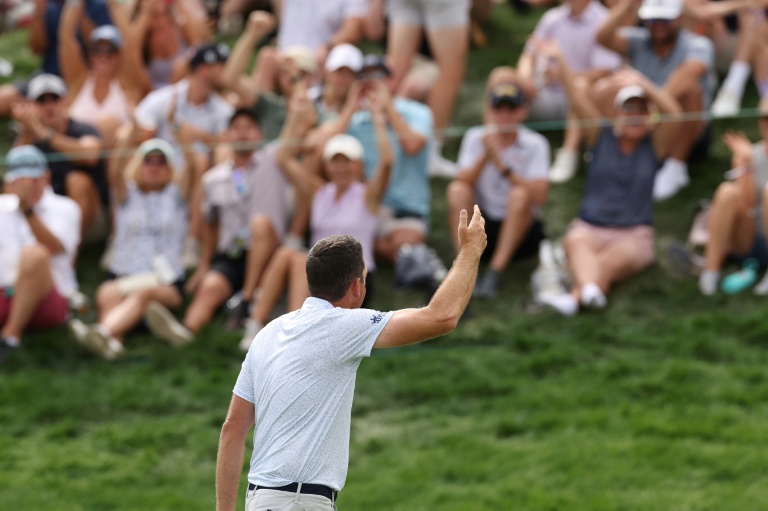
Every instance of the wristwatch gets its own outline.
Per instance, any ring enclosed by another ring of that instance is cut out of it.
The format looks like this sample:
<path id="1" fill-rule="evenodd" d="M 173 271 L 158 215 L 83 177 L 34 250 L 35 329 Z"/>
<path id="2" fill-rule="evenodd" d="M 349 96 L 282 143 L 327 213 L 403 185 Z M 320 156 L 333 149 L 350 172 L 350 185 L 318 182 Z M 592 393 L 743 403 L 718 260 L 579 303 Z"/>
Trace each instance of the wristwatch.
<path id="1" fill-rule="evenodd" d="M 27 218 L 31 217 L 34 213 L 34 208 L 27 208 L 29 209 L 22 210 L 22 214 Z"/>

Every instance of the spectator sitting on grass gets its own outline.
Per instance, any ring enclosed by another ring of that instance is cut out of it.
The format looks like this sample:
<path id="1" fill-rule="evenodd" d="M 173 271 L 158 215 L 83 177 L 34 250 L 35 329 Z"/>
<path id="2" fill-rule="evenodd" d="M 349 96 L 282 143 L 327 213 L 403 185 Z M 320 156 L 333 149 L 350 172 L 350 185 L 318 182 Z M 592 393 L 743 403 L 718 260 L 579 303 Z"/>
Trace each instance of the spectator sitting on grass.
<path id="1" fill-rule="evenodd" d="M 763 140 L 753 145 L 742 133 L 727 132 L 722 138 L 732 153 L 732 165 L 738 175 L 733 182 L 724 182 L 718 188 L 714 196 L 708 216 L 708 228 L 709 236 L 705 250 L 705 267 L 700 277 L 699 286 L 702 293 L 709 296 L 715 294 L 720 276 L 720 270 L 727 256 L 731 255 L 739 259 L 753 258 L 763 265 L 768 265 L 768 250 L 765 231 L 768 221 L 768 150 L 765 141 L 768 137 L 768 97 L 764 97 L 759 104 L 760 117 L 757 123 Z M 768 295 L 768 275 L 753 290 L 758 295 Z"/>
<path id="2" fill-rule="evenodd" d="M 681 106 L 684 112 L 693 114 L 708 110 L 716 80 L 714 73 L 713 50 L 711 41 L 682 28 L 680 18 L 683 11 L 683 0 L 644 0 L 640 7 L 638 0 L 620 0 L 612 10 L 596 36 L 599 43 L 627 58 L 628 64 L 650 79 L 657 87 L 663 87 Z M 687 160 L 693 147 L 706 133 L 706 124 L 703 119 L 686 120 L 686 128 L 680 132 L 680 138 L 676 140 L 657 175 L 654 187 L 654 199 L 663 200 L 674 195 L 689 183 Z M 601 96 L 606 100 L 601 106 L 604 113 L 610 110 L 610 98 L 616 87 Z M 622 27 L 622 23 L 633 20 L 636 15 L 643 21 L 643 27 Z"/>
<path id="3" fill-rule="evenodd" d="M 11 114 L 21 127 L 21 131 L 14 145 L 32 144 L 48 155 L 52 186 L 55 193 L 68 196 L 77 203 L 81 210 L 81 230 L 83 235 L 89 232 L 92 226 L 97 226 L 99 217 L 103 219 L 108 201 L 105 169 L 100 154 L 103 146 L 98 131 L 94 126 L 78 122 L 68 116 L 66 102 L 68 91 L 60 77 L 43 73 L 30 81 L 28 89 L 28 103 L 16 103 Z"/>
<path id="4" fill-rule="evenodd" d="M 490 267 L 476 283 L 473 296 L 483 298 L 493 298 L 497 295 L 501 274 L 514 257 L 526 257 L 536 253 L 543 234 L 539 208 L 546 202 L 549 186 L 547 175 L 550 160 L 549 144 L 543 136 L 522 126 L 529 112 L 528 94 L 533 90 L 533 85 L 520 78 L 513 68 L 506 67 L 494 69 L 488 79 L 487 98 L 484 126 L 472 128 L 464 135 L 458 157 L 460 172 L 447 189 L 448 218 L 453 219 L 463 208 L 470 212 L 473 204 L 478 204 L 485 217 L 488 242 L 484 257 L 490 258 Z M 451 232 L 455 250 L 459 248 L 456 233 Z"/>
<path id="5" fill-rule="evenodd" d="M 539 21 L 533 35 L 533 39 L 552 39 L 558 42 L 573 73 L 593 82 L 621 66 L 621 58 L 596 42 L 596 34 L 608 14 L 608 10 L 597 0 L 566 0 L 563 4 L 548 11 Z M 558 152 L 549 174 L 552 182 L 565 182 L 573 177 L 578 167 L 581 137 L 578 123 L 574 123 L 556 67 L 546 60 L 535 58 L 530 42 L 519 58 L 517 69 L 522 77 L 534 81 L 538 91 L 530 106 L 530 119 L 534 121 L 548 121 L 569 119 L 562 147 Z"/>
<path id="6" fill-rule="evenodd" d="M 193 302 L 187 310 L 183 323 L 179 323 L 167 309 L 158 303 L 151 304 L 147 311 L 146 321 L 153 334 L 174 344 L 186 343 L 210 321 L 218 308 L 235 293 L 242 290 L 243 299 L 235 317 L 241 320 L 247 316 L 248 306 L 260 282 L 264 269 L 278 246 L 287 222 L 286 192 L 287 182 L 276 160 L 276 144 L 257 151 L 256 147 L 262 140 L 258 121 L 251 110 L 239 109 L 232 115 L 228 132 L 228 141 L 235 146 L 235 157 L 209 170 L 203 178 L 203 220 L 202 255 L 200 264 L 185 286 L 186 290 L 194 295 Z"/>
<path id="7" fill-rule="evenodd" d="M 357 139 L 347 134 L 336 135 L 326 143 L 323 151 L 325 172 L 328 182 L 304 166 L 297 158 L 297 148 L 291 142 L 300 139 L 313 124 L 312 103 L 305 97 L 292 98 L 291 112 L 284 134 L 284 140 L 278 152 L 278 162 L 286 173 L 293 175 L 292 181 L 303 185 L 303 195 L 311 197 L 310 245 L 314 244 L 321 239 L 334 234 L 352 234 L 362 245 L 365 264 L 368 272 L 365 282 L 366 292 L 363 308 L 373 297 L 374 274 L 376 268 L 373 251 L 375 240 L 378 209 L 387 186 L 392 160 L 392 151 L 387 129 L 382 96 L 375 96 L 368 104 L 374 128 L 379 157 L 375 173 L 368 183 L 363 182 L 363 147 Z M 260 296 L 249 320 L 240 347 L 246 352 L 254 338 L 267 322 L 275 304 L 286 288 L 288 292 L 288 311 L 299 309 L 309 294 L 306 270 L 307 252 L 283 246 L 277 253 L 266 270 Z"/>
<path id="8" fill-rule="evenodd" d="M 69 310 L 67 297 L 77 290 L 74 261 L 80 239 L 80 209 L 71 199 L 54 194 L 49 185 L 49 175 L 45 155 L 34 146 L 24 145 L 13 149 L 6 155 L 5 194 L 0 196 L 0 290 L 0 365 L 12 349 L 19 348 L 22 334 L 29 329 L 53 328 L 66 322 Z"/>
<path id="9" fill-rule="evenodd" d="M 654 262 L 654 236 L 652 212 L 654 179 L 660 163 L 677 142 L 682 127 L 678 121 L 681 108 L 671 95 L 634 70 L 625 70 L 614 75 L 611 87 L 619 90 L 614 100 L 615 120 L 613 125 L 588 126 L 583 130 L 593 157 L 587 170 L 586 187 L 578 219 L 573 221 L 564 239 L 564 246 L 574 283 L 571 293 L 554 294 L 541 301 L 566 315 L 576 314 L 580 304 L 585 307 L 602 308 L 607 304 L 606 295 L 612 284 L 636 274 Z M 555 59 L 560 67 L 569 100 L 580 120 L 599 119 L 600 114 L 587 92 L 588 88 L 584 82 L 574 83 L 564 57 L 555 43 L 540 43 L 535 51 Z M 651 107 L 668 118 L 654 129 L 650 124 Z"/>
<path id="10" fill-rule="evenodd" d="M 124 336 L 138 324 L 150 303 L 155 302 L 167 307 L 177 307 L 182 304 L 184 272 L 182 254 L 186 232 L 188 173 L 176 173 L 172 167 L 173 149 L 167 141 L 152 139 L 143 143 L 128 161 L 124 158 L 110 166 L 110 186 L 114 211 L 114 238 L 108 280 L 100 285 L 96 292 L 96 302 L 98 310 L 98 324 L 90 326 L 75 318 L 69 322 L 70 331 L 76 341 L 98 356 L 111 361 L 123 354 Z M 121 151 L 127 152 L 128 148 L 120 147 Z M 181 179 L 177 185 L 174 179 Z"/>

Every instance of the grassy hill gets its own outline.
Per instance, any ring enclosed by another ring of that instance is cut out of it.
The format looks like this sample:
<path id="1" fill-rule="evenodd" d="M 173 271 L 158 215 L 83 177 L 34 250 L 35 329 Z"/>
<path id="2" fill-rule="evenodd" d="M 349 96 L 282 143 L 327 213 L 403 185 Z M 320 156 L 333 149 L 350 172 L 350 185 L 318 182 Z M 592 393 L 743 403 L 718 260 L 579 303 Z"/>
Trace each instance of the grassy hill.
<path id="1" fill-rule="evenodd" d="M 484 509 L 553 510 L 768 510 L 768 370 L 768 326 L 765 301 L 749 295 L 708 298 L 699 295 L 694 281 L 676 280 L 658 265 L 612 292 L 608 310 L 568 319 L 530 307 L 528 280 L 534 261 L 513 265 L 504 276 L 502 296 L 497 301 L 473 303 L 472 317 L 447 337 L 412 348 L 380 352 L 360 366 L 355 400 L 349 478 L 339 501 L 341 510 L 463 511 Z M 236 335 L 223 333 L 220 321 L 206 328 L 194 345 L 178 351 L 140 334 L 130 338 L 127 357 L 112 365 L 81 354 L 61 330 L 29 336 L 21 353 L 0 370 L 0 504 L 3 509 L 78 511 L 212 509 L 215 457 L 219 431 L 241 362 Z M 513 63 L 538 14 L 521 17 L 502 7 L 489 25 L 491 48 L 471 53 L 468 77 L 454 122 L 467 127 L 480 121 L 482 81 L 493 66 Z M 693 184 L 672 200 L 657 206 L 658 242 L 685 235 L 696 201 L 711 194 L 729 163 L 723 144 L 714 143 L 709 158 L 692 166 Z M 582 174 L 571 183 L 553 187 L 545 213 L 549 235 L 560 236 L 577 209 L 583 183 Z M 451 258 L 444 203 L 445 181 L 434 181 L 433 241 L 445 260 Z M 24 47 L 23 33 L 0 37 L 0 54 L 13 57 L 20 72 L 29 72 L 35 64 Z M 91 247 L 82 256 L 78 271 L 85 290 L 91 293 L 102 276 L 95 269 L 100 247 Z M 421 296 L 381 286 L 377 308 L 387 309 L 420 304 Z M 714 132 L 737 127 L 755 138 L 754 120 L 717 122 Z M 550 133 L 555 148 L 561 134 Z M 753 89 L 746 104 L 757 101 Z"/>

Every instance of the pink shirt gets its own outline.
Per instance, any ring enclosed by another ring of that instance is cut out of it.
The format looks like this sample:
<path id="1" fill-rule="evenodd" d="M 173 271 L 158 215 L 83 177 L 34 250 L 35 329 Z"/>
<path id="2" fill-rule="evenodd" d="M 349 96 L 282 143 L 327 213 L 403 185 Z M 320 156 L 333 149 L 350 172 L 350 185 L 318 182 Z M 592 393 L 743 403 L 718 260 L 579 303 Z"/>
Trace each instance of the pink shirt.
<path id="1" fill-rule="evenodd" d="M 572 71 L 577 72 L 599 69 L 617 69 L 621 63 L 621 57 L 617 54 L 598 44 L 596 40 L 596 34 L 608 14 L 608 10 L 596 0 L 591 0 L 583 12 L 578 16 L 573 16 L 570 5 L 566 4 L 548 10 L 540 20 L 534 32 L 535 36 L 554 39 L 559 45 Z"/>
<path id="2" fill-rule="evenodd" d="M 336 200 L 337 188 L 334 183 L 328 183 L 316 192 L 313 199 L 311 215 L 311 245 L 328 236 L 344 234 L 353 236 L 362 244 L 364 260 L 369 271 L 375 271 L 375 263 L 373 252 L 377 223 L 377 215 L 370 211 L 366 203 L 366 185 L 356 181 Z"/>

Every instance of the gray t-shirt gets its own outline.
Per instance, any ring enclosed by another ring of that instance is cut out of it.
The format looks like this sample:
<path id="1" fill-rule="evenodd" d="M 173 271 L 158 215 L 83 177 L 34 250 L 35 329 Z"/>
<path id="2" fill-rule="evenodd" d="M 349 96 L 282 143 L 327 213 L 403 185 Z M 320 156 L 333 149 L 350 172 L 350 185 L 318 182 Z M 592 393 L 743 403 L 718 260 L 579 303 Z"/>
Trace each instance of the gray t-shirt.
<path id="1" fill-rule="evenodd" d="M 626 39 L 628 43 L 627 59 L 629 64 L 648 78 L 658 86 L 663 86 L 669 77 L 680 65 L 689 60 L 698 60 L 706 65 L 707 71 L 700 81 L 705 108 L 709 106 L 717 80 L 714 69 L 714 49 L 710 40 L 684 29 L 680 30 L 675 46 L 669 55 L 665 59 L 660 59 L 653 50 L 650 43 L 650 35 L 647 29 L 639 27 L 626 27 L 620 32 Z"/>
<path id="2" fill-rule="evenodd" d="M 344 486 L 348 469 L 351 411 L 357 370 L 362 359 L 369 356 L 377 338 L 393 314 L 364 309 L 335 308 L 327 301 L 310 296 L 299 310 L 284 315 L 268 324 L 255 338 L 244 361 L 233 392 L 241 398 L 255 404 L 254 448 L 247 481 L 260 486 L 277 487 L 294 482 L 321 484 L 340 491 Z"/>
<path id="3" fill-rule="evenodd" d="M 503 163 L 525 181 L 547 180 L 550 163 L 550 145 L 545 137 L 524 127 L 519 127 L 516 143 L 501 150 L 499 156 Z M 485 216 L 492 220 L 501 221 L 506 217 L 507 199 L 512 186 L 508 178 L 502 176 L 490 161 L 483 168 L 475 186 L 477 201 Z M 458 166 L 462 169 L 467 169 L 474 165 L 481 158 L 485 151 L 483 139 L 487 126 L 472 127 L 463 137 L 458 157 Z M 533 213 L 538 214 L 536 207 Z"/>
<path id="4" fill-rule="evenodd" d="M 579 216 L 583 220 L 594 225 L 605 227 L 626 228 L 653 224 L 652 208 L 653 204 L 652 194 L 655 176 L 661 163 L 655 155 L 650 134 L 643 140 L 632 154 L 625 154 L 620 150 L 617 139 L 610 127 L 603 127 L 596 144 L 592 149 L 592 160 L 588 168 L 586 185 Z"/>

